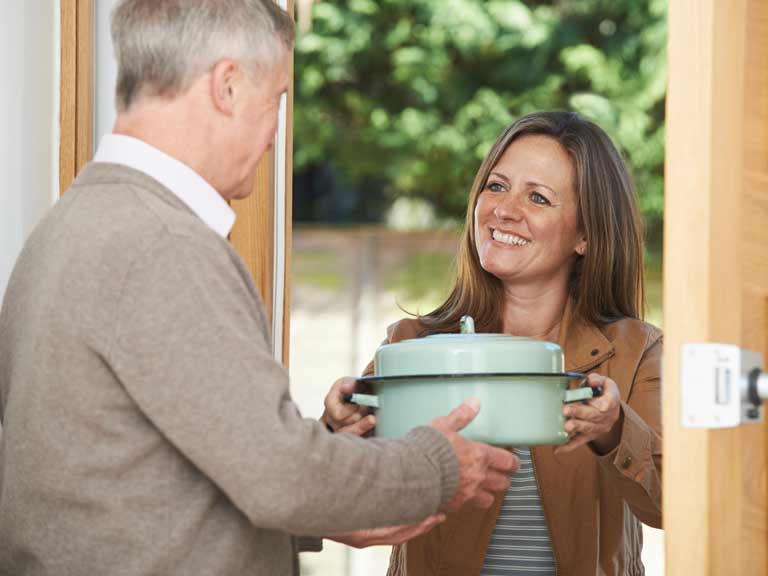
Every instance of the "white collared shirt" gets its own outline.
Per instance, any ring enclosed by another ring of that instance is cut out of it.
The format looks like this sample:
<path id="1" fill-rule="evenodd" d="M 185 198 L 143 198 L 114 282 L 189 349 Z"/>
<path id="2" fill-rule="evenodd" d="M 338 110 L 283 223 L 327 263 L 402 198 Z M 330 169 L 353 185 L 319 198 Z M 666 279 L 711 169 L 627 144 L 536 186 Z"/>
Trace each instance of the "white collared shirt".
<path id="1" fill-rule="evenodd" d="M 180 161 L 139 139 L 123 135 L 107 134 L 102 139 L 94 158 L 94 162 L 113 163 L 129 167 L 142 172 L 154 179 L 171 191 L 180 199 L 208 226 L 223 237 L 228 237 L 235 220 L 235 213 L 219 193 L 203 178 L 196 172 Z"/>

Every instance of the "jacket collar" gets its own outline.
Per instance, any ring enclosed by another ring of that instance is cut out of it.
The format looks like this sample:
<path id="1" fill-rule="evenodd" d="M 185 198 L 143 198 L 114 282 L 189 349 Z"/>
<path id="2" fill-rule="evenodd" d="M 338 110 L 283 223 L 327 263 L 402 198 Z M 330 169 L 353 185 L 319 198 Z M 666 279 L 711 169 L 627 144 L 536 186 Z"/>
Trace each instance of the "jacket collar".
<path id="1" fill-rule="evenodd" d="M 615 349 L 613 344 L 598 327 L 578 320 L 573 315 L 573 299 L 569 298 L 566 305 L 558 336 L 558 344 L 562 347 L 565 357 L 565 371 L 586 372 L 615 354 Z"/>

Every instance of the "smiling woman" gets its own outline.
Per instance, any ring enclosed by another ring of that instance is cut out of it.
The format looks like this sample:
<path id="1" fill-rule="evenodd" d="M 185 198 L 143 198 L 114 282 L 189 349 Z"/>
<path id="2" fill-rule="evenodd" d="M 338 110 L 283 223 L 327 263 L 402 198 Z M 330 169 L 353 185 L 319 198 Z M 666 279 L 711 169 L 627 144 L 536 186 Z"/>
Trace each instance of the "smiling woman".
<path id="1" fill-rule="evenodd" d="M 512 477 L 510 490 L 497 498 L 491 512 L 463 509 L 449 515 L 441 525 L 397 527 L 372 534 L 351 534 L 337 540 L 361 546 L 384 542 L 396 543 L 390 566 L 390 576 L 494 574 L 593 575 L 599 571 L 610 576 L 643 574 L 641 522 L 659 528 L 661 520 L 661 429 L 660 380 L 662 339 L 660 330 L 643 321 L 643 244 L 634 191 L 629 174 L 614 144 L 600 127 L 572 112 L 541 112 L 518 119 L 499 137 L 478 171 L 469 196 L 453 291 L 433 312 L 389 326 L 387 343 L 458 330 L 462 315 L 474 316 L 478 332 L 501 333 L 559 343 L 565 354 L 565 371 L 588 373 L 587 385 L 603 388 L 604 394 L 581 405 L 563 407 L 568 443 L 558 447 L 538 445 L 515 448 L 524 466 Z M 328 394 L 324 419 L 336 431 L 366 434 L 376 423 L 342 401 L 343 379 Z M 501 406 L 510 401 L 494 398 Z M 536 421 L 544 414 L 529 414 Z M 512 405 L 506 413 L 514 419 Z"/>
<path id="2" fill-rule="evenodd" d="M 553 273 L 564 277 L 566 282 L 576 257 L 585 255 L 586 239 L 579 223 L 577 199 L 574 189 L 574 170 L 568 154 L 557 141 L 547 136 L 532 135 L 519 138 L 507 148 L 492 171 L 484 188 L 478 199 L 474 214 L 475 242 L 482 267 L 499 279 L 510 280 L 522 276 L 536 277 L 546 282 Z M 569 264 L 563 267 L 563 260 Z"/>
<path id="3" fill-rule="evenodd" d="M 519 119 L 500 135 L 478 171 L 469 196 L 465 227 L 458 259 L 458 275 L 453 292 L 441 307 L 421 319 L 431 332 L 453 331 L 464 314 L 475 317 L 479 331 L 498 332 L 505 328 L 502 291 L 519 299 L 529 299 L 555 285 L 562 286 L 561 298 L 572 297 L 574 316 L 591 323 L 607 323 L 624 317 L 642 318 L 645 301 L 643 274 L 643 247 L 642 230 L 631 178 L 618 150 L 600 127 L 574 113 L 555 112 L 533 114 Z M 516 278 L 524 282 L 504 282 Z"/>

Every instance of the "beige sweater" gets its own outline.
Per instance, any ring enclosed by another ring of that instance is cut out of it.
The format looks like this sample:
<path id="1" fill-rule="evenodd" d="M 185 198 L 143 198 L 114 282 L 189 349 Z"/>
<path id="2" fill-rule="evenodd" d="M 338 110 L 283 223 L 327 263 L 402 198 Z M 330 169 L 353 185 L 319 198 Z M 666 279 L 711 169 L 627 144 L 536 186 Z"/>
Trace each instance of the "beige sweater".
<path id="1" fill-rule="evenodd" d="M 458 484 L 457 463 L 448 442 L 432 428 L 419 428 L 401 441 L 368 440 L 328 433 L 319 422 L 302 418 L 290 397 L 286 372 L 272 359 L 263 307 L 248 273 L 232 246 L 204 225 L 176 196 L 140 172 L 110 164 L 91 164 L 32 234 L 15 266 L 0 316 L 0 410 L 3 432 L 0 442 L 0 575 L 98 576 L 147 575 L 281 575 L 296 572 L 296 534 L 309 535 L 421 520 L 449 499 Z"/>

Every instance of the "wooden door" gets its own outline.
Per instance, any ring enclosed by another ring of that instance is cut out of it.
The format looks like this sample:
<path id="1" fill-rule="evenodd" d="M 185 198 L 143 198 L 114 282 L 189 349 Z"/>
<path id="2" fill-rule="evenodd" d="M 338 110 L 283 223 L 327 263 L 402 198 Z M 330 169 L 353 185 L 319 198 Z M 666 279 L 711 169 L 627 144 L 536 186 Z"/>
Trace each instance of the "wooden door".
<path id="1" fill-rule="evenodd" d="M 671 576 L 768 575 L 767 454 L 767 424 L 719 430 L 698 430 L 681 428 L 680 383 L 680 346 L 685 342 L 717 342 L 735 344 L 763 354 L 768 368 L 768 2 L 760 0 L 671 0 L 669 8 L 669 84 L 667 110 L 664 300 L 665 355 L 664 364 L 664 525 L 666 536 L 666 573 Z"/>
<path id="2" fill-rule="evenodd" d="M 293 59 L 291 59 L 291 78 L 285 105 L 285 116 L 281 118 L 282 129 L 278 133 L 275 147 L 262 158 L 258 167 L 253 193 L 246 199 L 232 202 L 232 206 L 237 214 L 237 219 L 229 239 L 248 267 L 261 294 L 273 328 L 273 344 L 276 354 L 287 368 L 289 363 L 290 323 L 290 272 L 292 225 L 293 121 Z M 294 14 L 294 0 L 276 0 L 290 14 Z"/>
<path id="3" fill-rule="evenodd" d="M 293 80 L 286 101 L 286 111 L 283 121 L 284 130 L 279 141 L 280 148 L 265 154 L 258 167 L 253 192 L 250 197 L 232 204 L 238 217 L 229 239 L 247 265 L 260 292 L 270 319 L 275 318 L 279 325 L 272 324 L 278 339 L 274 344 L 278 357 L 288 366 L 289 322 L 289 298 L 288 281 L 290 270 L 292 179 L 292 162 Z M 65 192 L 84 165 L 92 159 L 94 148 L 94 0 L 61 0 L 61 46 L 59 188 L 61 195 Z M 292 14 L 294 0 L 277 0 Z M 278 184 L 280 188 L 279 201 L 275 201 Z"/>

